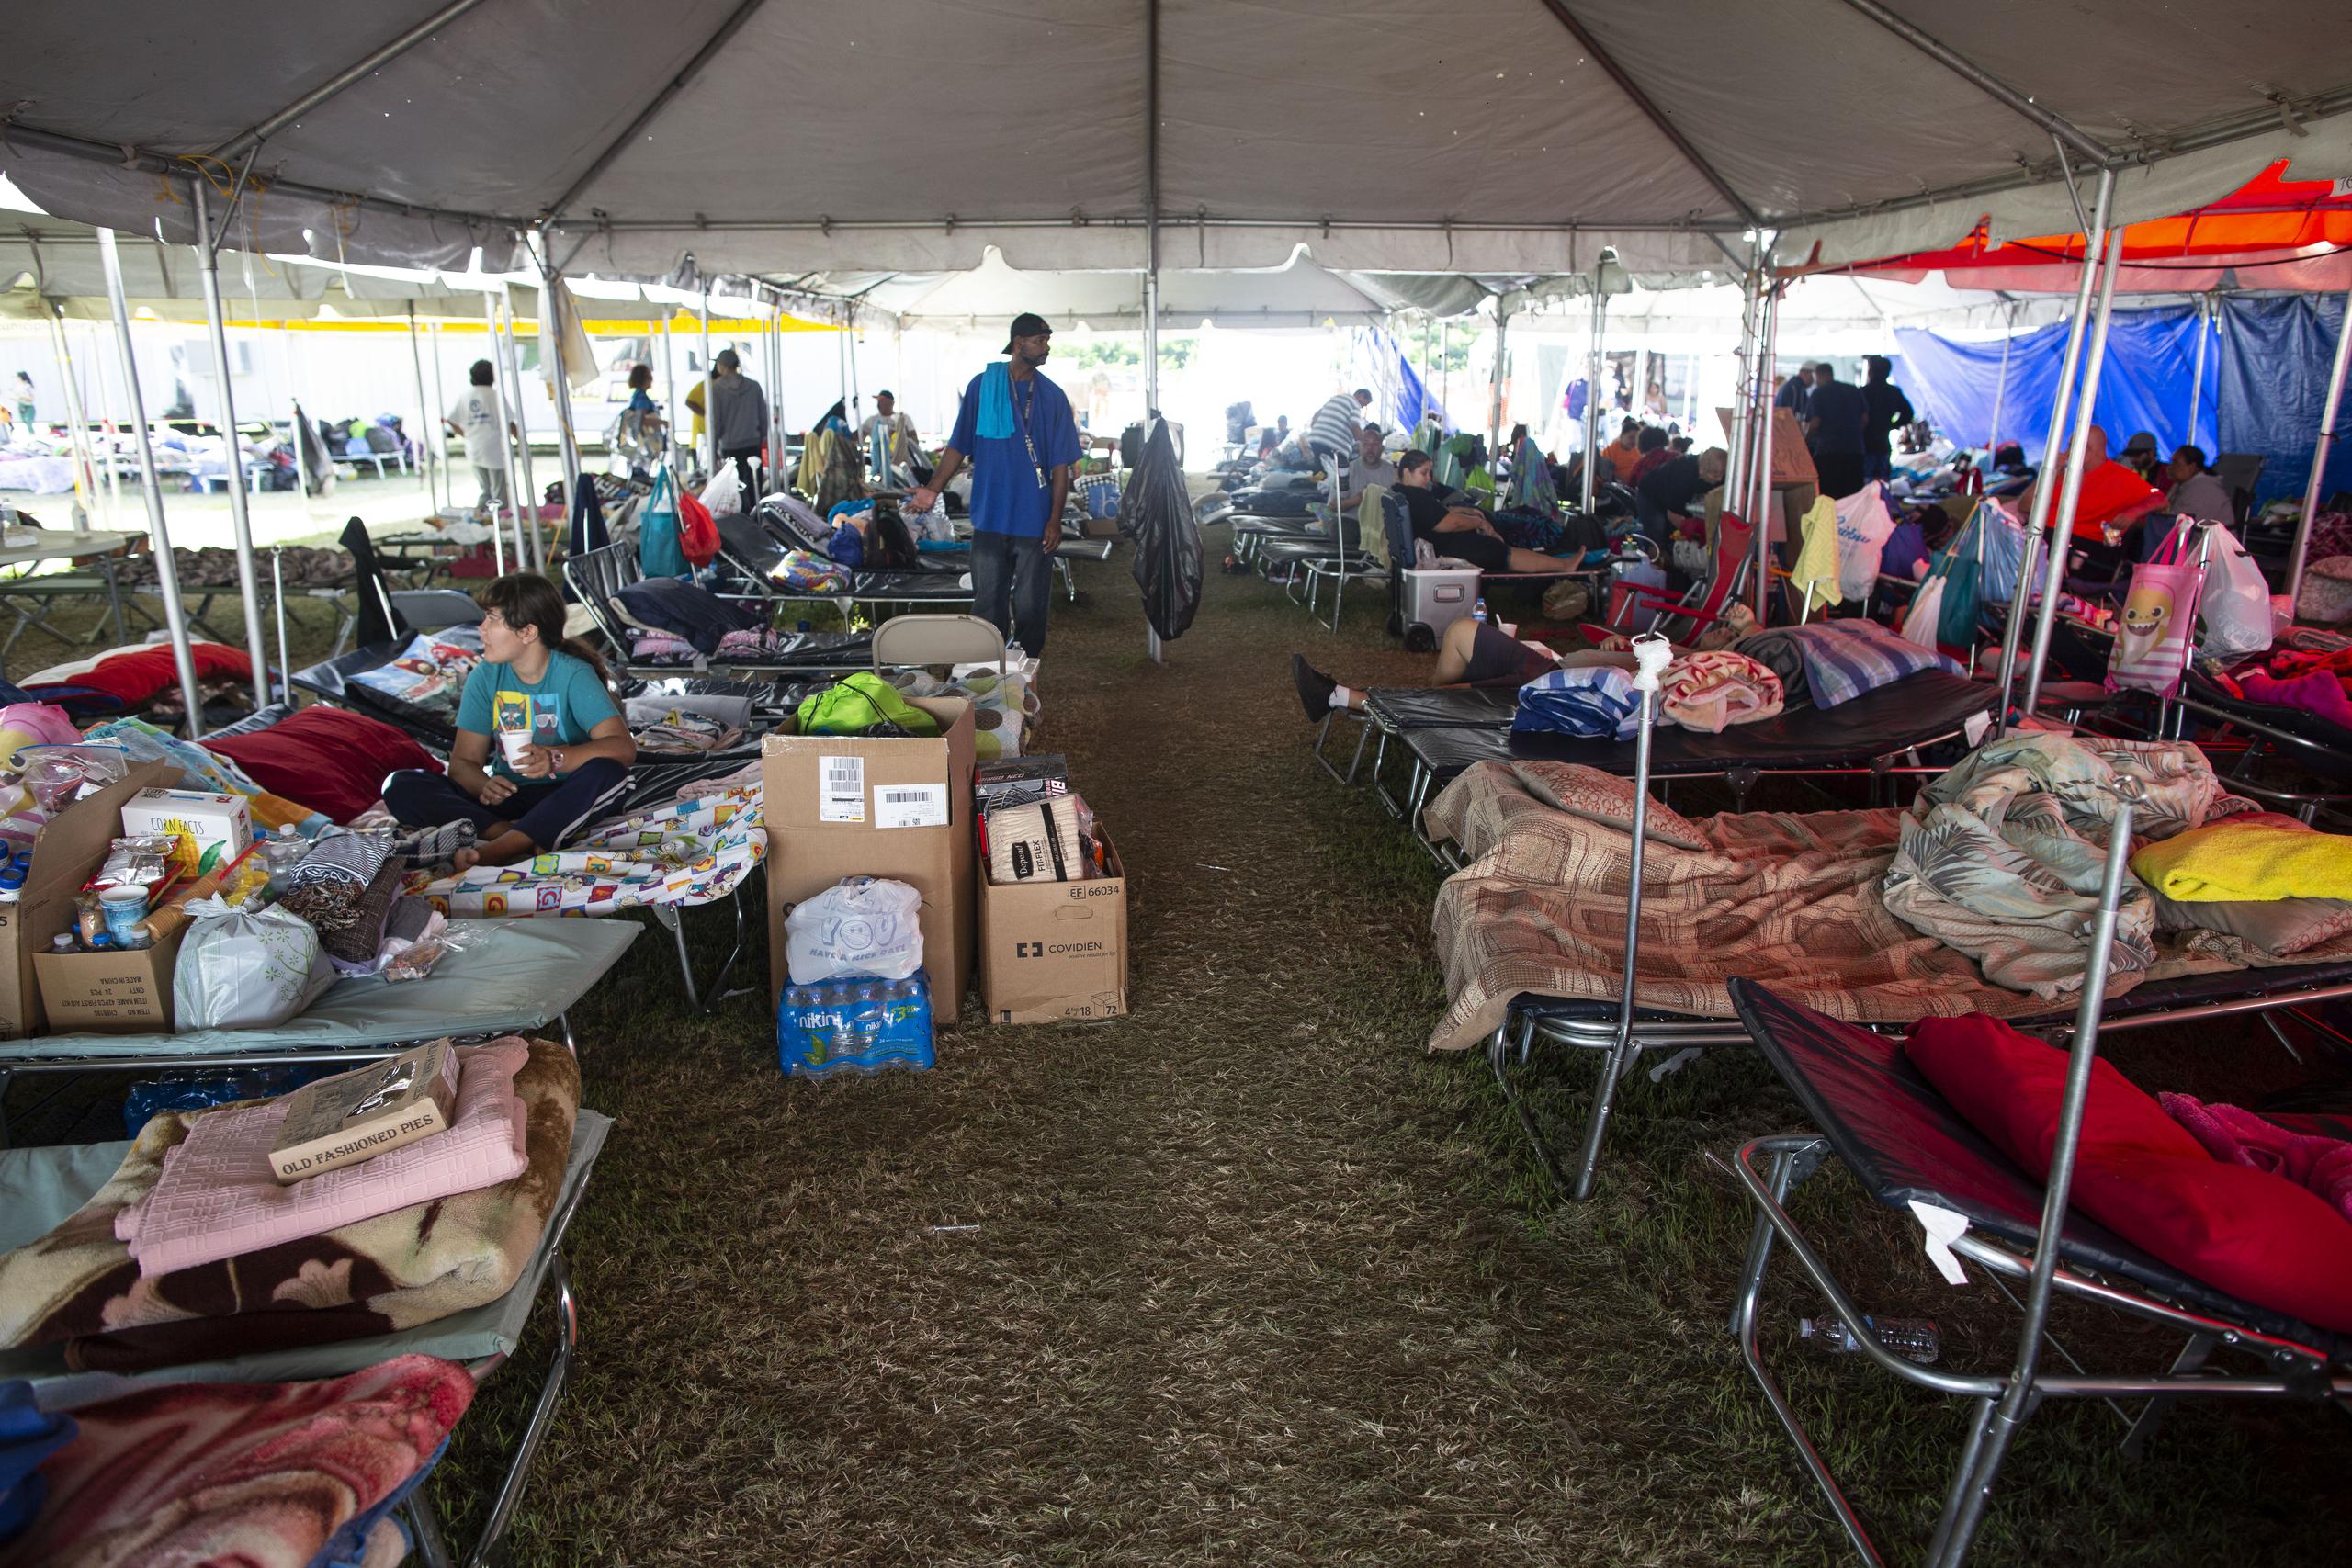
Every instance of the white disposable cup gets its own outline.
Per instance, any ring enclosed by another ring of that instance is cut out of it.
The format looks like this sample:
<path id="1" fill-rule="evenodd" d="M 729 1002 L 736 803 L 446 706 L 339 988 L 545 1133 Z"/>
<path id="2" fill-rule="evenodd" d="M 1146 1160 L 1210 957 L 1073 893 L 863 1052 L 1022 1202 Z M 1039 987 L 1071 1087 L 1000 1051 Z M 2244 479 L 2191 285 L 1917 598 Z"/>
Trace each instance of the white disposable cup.
<path id="1" fill-rule="evenodd" d="M 533 742 L 530 731 L 500 731 L 500 740 L 509 765 L 520 770 L 524 763 L 526 751 Z"/>

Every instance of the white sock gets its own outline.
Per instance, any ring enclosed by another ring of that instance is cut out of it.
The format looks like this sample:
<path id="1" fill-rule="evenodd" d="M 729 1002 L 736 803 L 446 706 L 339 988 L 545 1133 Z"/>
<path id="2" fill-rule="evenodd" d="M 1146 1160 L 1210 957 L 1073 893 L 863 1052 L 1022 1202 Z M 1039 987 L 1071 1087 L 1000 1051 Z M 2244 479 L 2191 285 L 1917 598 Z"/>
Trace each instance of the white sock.
<path id="1" fill-rule="evenodd" d="M 1351 706 L 1351 690 L 1343 685 L 1335 685 L 1329 699 L 1329 705 L 1336 710 L 1345 710 Z"/>

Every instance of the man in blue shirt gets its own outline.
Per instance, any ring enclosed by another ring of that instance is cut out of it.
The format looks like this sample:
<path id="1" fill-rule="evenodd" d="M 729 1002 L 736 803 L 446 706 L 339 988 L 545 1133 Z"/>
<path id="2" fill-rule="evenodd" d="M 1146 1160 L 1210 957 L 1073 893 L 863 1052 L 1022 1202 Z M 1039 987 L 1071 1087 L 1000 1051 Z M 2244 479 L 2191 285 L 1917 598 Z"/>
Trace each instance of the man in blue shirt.
<path id="1" fill-rule="evenodd" d="M 1061 521 L 1080 447 L 1070 403 L 1060 389 L 1037 371 L 1049 355 L 1051 326 L 1037 315 L 1023 312 L 1012 324 L 1005 364 L 989 367 L 966 388 L 955 427 L 928 482 L 911 493 L 907 506 L 917 514 L 930 511 L 941 491 L 967 459 L 973 464 L 971 507 L 973 581 L 977 612 L 1034 657 L 1045 648 L 1050 603 L 1050 559 L 1061 538 Z"/>

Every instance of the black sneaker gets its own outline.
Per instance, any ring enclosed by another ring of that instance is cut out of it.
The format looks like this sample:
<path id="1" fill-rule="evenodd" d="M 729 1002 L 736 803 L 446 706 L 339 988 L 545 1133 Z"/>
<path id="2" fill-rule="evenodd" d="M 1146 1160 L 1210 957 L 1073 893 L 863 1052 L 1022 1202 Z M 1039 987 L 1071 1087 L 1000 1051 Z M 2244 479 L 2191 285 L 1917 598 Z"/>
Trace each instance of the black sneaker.
<path id="1" fill-rule="evenodd" d="M 1332 712 L 1331 699 L 1338 689 L 1338 682 L 1311 667 L 1301 654 L 1294 653 L 1292 660 L 1293 676 L 1308 722 L 1319 724 Z"/>

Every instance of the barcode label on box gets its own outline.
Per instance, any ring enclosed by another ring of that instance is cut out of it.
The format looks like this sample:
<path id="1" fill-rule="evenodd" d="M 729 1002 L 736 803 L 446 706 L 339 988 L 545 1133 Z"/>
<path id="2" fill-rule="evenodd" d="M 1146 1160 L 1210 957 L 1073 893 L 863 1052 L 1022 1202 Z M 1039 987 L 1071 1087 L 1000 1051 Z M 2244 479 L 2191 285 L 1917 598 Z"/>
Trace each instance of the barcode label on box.
<path id="1" fill-rule="evenodd" d="M 820 758 L 820 791 L 819 816 L 820 822 L 857 824 L 866 821 L 863 757 L 829 755 Z"/>
<path id="2" fill-rule="evenodd" d="M 941 783 L 918 785 L 877 785 L 874 791 L 876 826 L 880 829 L 944 826 L 948 822 L 946 784 Z"/>

